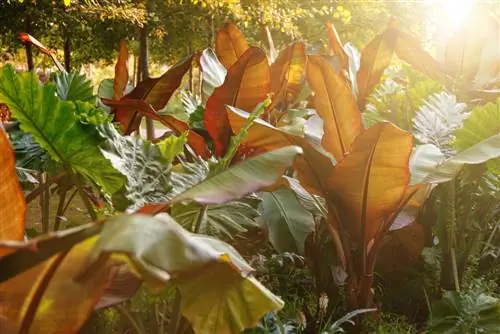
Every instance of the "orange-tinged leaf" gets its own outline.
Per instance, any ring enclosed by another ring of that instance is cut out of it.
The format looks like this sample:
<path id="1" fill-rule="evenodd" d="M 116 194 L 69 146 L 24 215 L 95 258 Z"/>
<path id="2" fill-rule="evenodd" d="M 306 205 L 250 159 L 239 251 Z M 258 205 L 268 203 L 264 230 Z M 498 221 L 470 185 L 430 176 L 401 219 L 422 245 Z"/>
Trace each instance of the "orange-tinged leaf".
<path id="1" fill-rule="evenodd" d="M 7 315 L 12 320 L 17 319 L 16 327 L 23 332 L 48 334 L 53 333 L 76 333 L 87 319 L 107 286 L 110 276 L 111 268 L 116 265 L 116 261 L 108 260 L 84 282 L 75 282 L 73 279 L 80 270 L 91 248 L 98 238 L 94 237 L 78 244 L 66 253 L 60 253 L 39 265 L 23 273 L 0 285 L 3 300 L 0 315 Z M 24 301 L 19 308 L 19 300 Z"/>
<path id="2" fill-rule="evenodd" d="M 288 103 L 292 102 L 299 94 L 302 88 L 303 82 L 303 75 L 306 64 L 305 46 L 301 41 L 290 45 L 280 53 L 279 57 L 276 60 L 270 67 L 270 92 L 274 94 L 270 108 L 271 109 L 275 106 L 284 101 Z"/>
<path id="3" fill-rule="evenodd" d="M 323 119 L 324 127 L 324 135 L 322 140 L 322 144 L 325 150 L 331 153 L 339 162 L 349 151 L 352 143 L 362 130 L 361 117 L 357 104 L 349 85 L 345 79 L 335 72 L 331 65 L 323 58 L 319 56 L 310 56 L 307 65 L 307 78 L 309 85 L 315 94 L 313 98 L 313 102 L 318 115 Z"/>
<path id="4" fill-rule="evenodd" d="M 119 53 L 115 67 L 114 88 L 114 92 L 113 99 L 118 100 L 122 98 L 129 79 L 128 66 L 128 55 L 129 57 L 127 43 L 125 40 L 121 40 Z"/>
<path id="5" fill-rule="evenodd" d="M 151 105 L 156 110 L 160 110 L 165 107 L 173 94 L 180 85 L 185 74 L 191 66 L 192 56 L 179 62 L 158 78 L 149 78 L 142 81 L 130 93 L 122 98 L 131 99 L 144 100 Z M 127 135 L 137 130 L 142 119 L 142 115 L 137 111 L 132 111 L 128 108 L 118 107 L 112 110 L 115 115 L 115 121 L 121 124 L 123 133 Z"/>
<path id="6" fill-rule="evenodd" d="M 396 55 L 402 60 L 406 62 L 415 69 L 428 76 L 428 77 L 441 82 L 444 80 L 444 74 L 439 63 L 426 51 L 422 47 L 419 40 L 408 33 L 400 32 L 396 45 L 395 50 Z"/>
<path id="7" fill-rule="evenodd" d="M 189 130 L 188 137 L 188 144 L 193 148 L 196 153 L 205 159 L 209 158 L 210 154 L 206 147 L 204 138 L 190 129 L 186 123 L 170 115 L 161 115 L 157 113 L 149 103 L 144 100 L 130 99 L 125 97 L 119 101 L 116 101 L 102 98 L 103 103 L 114 108 L 123 110 L 125 112 L 134 113 L 132 112 L 138 113 L 140 118 L 144 116 L 160 122 L 179 135 Z"/>
<path id="8" fill-rule="evenodd" d="M 333 53 L 338 59 L 340 63 L 340 68 L 342 73 L 347 73 L 349 69 L 349 59 L 340 40 L 340 38 L 334 26 L 330 21 L 326 23 L 327 32 L 330 42 Z"/>
<path id="9" fill-rule="evenodd" d="M 216 54 L 221 63 L 228 69 L 235 64 L 238 59 L 246 52 L 249 46 L 243 35 L 236 25 L 232 22 L 226 22 L 224 26 L 220 28 L 217 34 L 215 45 Z"/>
<path id="10" fill-rule="evenodd" d="M 477 3 L 470 11 L 459 29 L 455 32 L 446 45 L 445 54 L 445 66 L 448 73 L 456 77 L 468 80 L 473 79 L 477 72 L 480 64 L 484 46 L 488 43 L 488 38 L 491 32 L 495 32 L 498 39 L 499 23 L 489 12 L 489 5 Z"/>
<path id="11" fill-rule="evenodd" d="M 231 131 L 225 108 L 226 105 L 235 106 L 246 111 L 250 111 L 254 109 L 258 103 L 264 101 L 269 91 L 269 67 L 265 53 L 259 48 L 253 47 L 248 49 L 228 71 L 223 85 L 215 89 L 213 93 L 207 101 L 204 117 L 204 123 L 208 133 L 214 141 L 216 152 L 218 156 L 224 155 L 229 143 Z"/>
<path id="12" fill-rule="evenodd" d="M 245 147 L 254 148 L 257 152 L 270 151 L 283 147 L 292 145 L 301 147 L 304 153 L 296 157 L 294 167 L 298 173 L 298 177 L 304 187 L 312 193 L 323 196 L 327 193 L 326 180 L 333 172 L 334 166 L 330 158 L 321 152 L 306 138 L 289 134 L 279 129 L 260 119 L 256 119 L 248 131 L 242 143 Z M 228 107 L 228 115 L 233 131 L 237 132 L 245 125 L 248 114 L 235 108 Z M 284 184 L 281 180 L 279 184 Z"/>
<path id="13" fill-rule="evenodd" d="M 381 34 L 375 37 L 361 52 L 361 61 L 360 68 L 357 74 L 358 92 L 358 103 L 362 109 L 364 106 L 366 97 L 369 95 L 380 81 L 384 71 L 389 65 L 393 54 L 395 50 L 400 31 L 397 29 L 390 27 Z"/>
<path id="14" fill-rule="evenodd" d="M 385 228 L 388 220 L 399 209 L 406 193 L 410 178 L 408 163 L 412 148 L 412 139 L 411 135 L 389 123 L 380 123 L 363 132 L 354 142 L 350 154 L 336 165 L 334 174 L 328 181 L 330 192 L 326 198 L 336 206 L 340 224 L 348 233 L 351 238 L 366 250 L 368 242 L 374 238 L 380 230 Z"/>
<path id="15" fill-rule="evenodd" d="M 0 215 L 1 219 L 0 228 L 0 240 L 23 240 L 24 236 L 25 215 L 26 207 L 24 196 L 17 179 L 14 154 L 10 146 L 9 140 L 3 130 L 0 127 Z M 8 250 L 0 248 L 0 256 L 6 254 Z"/>
<path id="16" fill-rule="evenodd" d="M 22 31 L 19 35 L 20 40 L 24 42 L 25 43 L 29 43 L 33 45 L 39 50 L 50 57 L 58 69 L 58 70 L 62 72 L 66 72 L 65 67 L 58 61 L 53 52 L 52 52 L 40 42 L 35 38 L 29 34 Z"/>

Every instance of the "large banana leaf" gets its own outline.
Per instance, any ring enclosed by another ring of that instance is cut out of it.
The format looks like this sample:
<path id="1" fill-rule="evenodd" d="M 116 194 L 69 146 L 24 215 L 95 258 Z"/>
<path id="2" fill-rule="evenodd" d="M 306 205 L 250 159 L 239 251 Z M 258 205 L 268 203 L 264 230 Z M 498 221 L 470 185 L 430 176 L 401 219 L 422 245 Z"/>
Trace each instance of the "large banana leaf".
<path id="1" fill-rule="evenodd" d="M 415 185 L 424 181 L 430 173 L 432 173 L 437 166 L 445 160 L 444 154 L 435 146 L 431 144 L 418 145 L 413 151 L 410 160 L 411 185 Z"/>
<path id="2" fill-rule="evenodd" d="M 217 34 L 215 45 L 216 54 L 221 63 L 228 69 L 234 65 L 237 61 L 249 48 L 249 46 L 241 32 L 235 24 L 231 22 L 227 22 L 220 28 Z"/>
<path id="3" fill-rule="evenodd" d="M 361 121 L 361 116 L 354 96 L 346 80 L 340 75 L 335 72 L 331 66 L 324 58 L 317 56 L 310 56 L 307 66 L 307 78 L 309 85 L 315 93 L 314 98 L 314 105 L 319 116 L 323 119 L 324 129 L 322 144 L 325 150 L 333 154 L 336 160 L 341 160 L 349 151 L 352 143 L 362 130 Z"/>
<path id="4" fill-rule="evenodd" d="M 67 165 L 76 171 L 87 177 L 101 187 L 106 192 L 112 194 L 119 190 L 122 186 L 124 181 L 123 177 L 99 151 L 99 147 L 105 140 L 99 135 L 95 126 L 82 124 L 75 113 L 77 109 L 75 103 L 68 101 L 62 101 L 56 96 L 55 85 L 50 83 L 45 85 L 40 84 L 35 73 L 16 74 L 14 69 L 10 66 L 5 66 L 0 73 L 0 101 L 6 103 L 13 114 L 20 122 L 23 131 L 31 133 L 36 141 L 48 152 L 53 159 Z M 80 102 L 78 105 L 80 109 L 94 108 L 91 104 Z"/>
<path id="5" fill-rule="evenodd" d="M 399 35 L 399 30 L 390 27 L 381 34 L 375 37 L 361 52 L 361 62 L 359 70 L 357 74 L 358 94 L 358 99 L 361 109 L 363 109 L 365 99 L 379 83 L 384 71 L 389 65 L 396 47 L 397 42 Z"/>
<path id="6" fill-rule="evenodd" d="M 123 97 L 122 100 L 136 99 L 137 100 L 144 100 L 153 107 L 154 110 L 160 110 L 164 108 L 173 94 L 180 85 L 185 74 L 191 66 L 192 57 L 189 57 L 181 61 L 172 67 L 161 76 L 157 78 L 149 78 L 142 81 L 128 94 Z M 124 134 L 130 134 L 138 129 L 142 116 L 140 112 L 121 107 L 117 105 L 114 110 L 115 120 L 121 124 Z"/>
<path id="7" fill-rule="evenodd" d="M 86 102 L 95 103 L 96 98 L 93 93 L 93 89 L 91 81 L 87 79 L 84 75 L 74 72 L 70 73 L 64 72 L 60 72 L 54 77 L 54 81 L 56 84 L 56 88 L 57 94 L 60 99 L 68 101 L 81 101 Z"/>
<path id="8" fill-rule="evenodd" d="M 412 148 L 412 136 L 389 123 L 380 123 L 367 130 L 355 140 L 350 154 L 336 165 L 334 173 L 329 181 L 330 189 L 327 199 L 335 203 L 340 223 L 350 236 L 363 247 L 379 233 L 388 229 L 388 218 L 398 210 L 406 193 L 410 178 L 408 163 Z"/>
<path id="9" fill-rule="evenodd" d="M 303 43 L 299 42 L 292 44 L 283 50 L 270 68 L 270 92 L 274 94 L 273 98 L 272 105 L 275 106 L 284 101 L 288 103 L 292 102 L 300 93 L 303 85 L 303 73 L 305 68 L 306 62 L 305 47 Z"/>
<path id="10" fill-rule="evenodd" d="M 146 281 L 154 284 L 173 283 L 179 288 L 181 296 L 181 312 L 190 322 L 196 333 L 238 333 L 245 328 L 254 326 L 266 312 L 279 310 L 284 303 L 249 275 L 252 269 L 232 247 L 216 239 L 187 232 L 167 214 L 161 214 L 155 217 L 136 215 L 126 216 L 108 221 L 95 247 L 89 255 L 87 263 L 83 271 L 83 276 L 98 269 L 101 261 L 113 253 L 126 254 L 134 267 Z"/>
<path id="11" fill-rule="evenodd" d="M 24 196 L 17 179 L 16 174 L 14 154 L 10 146 L 9 140 L 2 129 L 0 129 L 0 215 L 1 219 L 0 224 L 0 240 L 14 240 L 19 241 L 24 239 L 24 231 L 26 204 L 24 200 Z M 9 251 L 0 247 L 0 255 L 3 255 Z"/>
<path id="12" fill-rule="evenodd" d="M 305 241 L 309 234 L 315 230 L 315 223 L 313 215 L 305 209 L 297 199 L 292 189 L 282 188 L 272 192 L 264 193 L 262 197 L 261 209 L 262 215 L 261 221 L 263 222 L 268 232 L 270 242 L 277 251 L 282 252 L 292 252 L 302 254 L 304 253 Z"/>
<path id="13" fill-rule="evenodd" d="M 264 101 L 269 90 L 269 67 L 265 53 L 260 48 L 252 47 L 245 52 L 229 70 L 226 77 L 223 85 L 215 89 L 214 92 L 207 102 L 204 117 L 204 125 L 214 142 L 217 155 L 222 156 L 227 148 L 231 134 L 231 130 L 225 109 L 226 105 L 235 106 L 244 110 L 253 110 L 260 102 Z"/>

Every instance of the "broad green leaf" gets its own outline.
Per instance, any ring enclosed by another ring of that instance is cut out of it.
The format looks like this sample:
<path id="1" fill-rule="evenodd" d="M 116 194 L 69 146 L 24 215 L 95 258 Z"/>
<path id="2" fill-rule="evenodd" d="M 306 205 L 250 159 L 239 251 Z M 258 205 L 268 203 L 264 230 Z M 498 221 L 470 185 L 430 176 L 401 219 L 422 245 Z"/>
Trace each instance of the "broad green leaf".
<path id="1" fill-rule="evenodd" d="M 415 147 L 410 158 L 410 166 L 411 180 L 410 184 L 415 185 L 424 181 L 429 174 L 433 172 L 436 167 L 445 160 L 444 154 L 435 146 L 431 144 L 418 145 L 420 146 Z"/>
<path id="2" fill-rule="evenodd" d="M 160 214 L 155 217 L 139 215 L 124 216 L 107 222 L 83 269 L 81 278 L 99 268 L 100 261 L 113 253 L 126 254 L 135 268 L 147 282 L 156 284 L 171 283 L 178 287 L 181 294 L 181 313 L 188 318 L 196 333 L 238 333 L 246 327 L 252 327 L 266 312 L 279 310 L 284 303 L 249 275 L 252 269 L 232 247 L 216 239 L 187 232 L 167 214 Z"/>
<path id="3" fill-rule="evenodd" d="M 289 146 L 272 151 L 244 161 L 220 173 L 207 178 L 205 181 L 186 191 L 173 199 L 174 202 L 180 202 L 190 200 L 206 204 L 221 204 L 239 198 L 262 188 L 273 184 L 293 162 L 296 156 L 303 152 L 298 146 Z"/>
<path id="4" fill-rule="evenodd" d="M 166 201 L 171 187 L 170 183 L 171 163 L 162 153 L 160 148 L 148 141 L 143 140 L 139 137 L 135 136 L 122 136 L 118 132 L 112 125 L 108 124 L 99 128 L 101 135 L 109 139 L 106 143 L 101 146 L 101 151 L 105 158 L 109 160 L 115 169 L 121 172 L 126 178 L 124 194 L 114 196 L 114 203 L 117 209 L 122 211 L 133 212 L 145 204 Z M 129 201 L 123 201 L 123 196 Z"/>
<path id="5" fill-rule="evenodd" d="M 491 159 L 496 159 L 500 157 L 500 133 L 499 133 L 484 140 L 464 150 L 437 166 L 435 170 L 425 179 L 425 182 L 434 183 L 440 183 L 452 180 L 466 164 L 477 164 L 484 163 Z"/>
<path id="6" fill-rule="evenodd" d="M 193 203 L 183 204 L 179 203 L 172 206 L 171 211 L 172 216 L 181 226 L 190 231 L 197 229 L 198 233 L 226 239 L 231 239 L 237 234 L 246 232 L 248 227 L 257 227 L 258 225 L 255 221 L 259 213 L 250 205 L 241 200 L 239 201 L 233 201 L 219 205 L 207 205 L 205 210 L 204 206 L 197 203 Z M 204 218 L 200 220 L 201 214 L 205 214 Z M 196 226 L 197 222 L 200 225 Z"/>
<path id="7" fill-rule="evenodd" d="M 202 53 L 199 61 L 201 69 L 203 74 L 202 79 L 203 79 L 202 86 L 202 101 L 206 102 L 216 88 L 221 86 L 224 82 L 227 73 L 227 69 L 224 66 L 218 59 L 213 50 L 207 47 Z"/>
<path id="8" fill-rule="evenodd" d="M 14 69 L 10 66 L 5 66 L 0 73 L 0 101 L 6 103 L 13 114 L 20 122 L 21 127 L 24 131 L 32 134 L 34 138 L 50 155 L 54 160 L 62 162 L 87 177 L 101 187 L 105 192 L 112 194 L 119 190 L 124 182 L 123 176 L 113 168 L 110 162 L 100 153 L 99 146 L 105 141 L 99 134 L 95 126 L 82 124 L 76 114 L 77 109 L 74 102 L 62 101 L 56 96 L 55 85 L 51 83 L 44 85 L 40 84 L 35 74 L 31 73 L 16 74 Z M 85 107 L 94 108 L 91 104 L 78 103 L 79 107 Z"/>
<path id="9" fill-rule="evenodd" d="M 16 174 L 14 154 L 10 145 L 9 139 L 0 127 L 0 215 L 1 219 L 0 228 L 0 240 L 14 240 L 19 241 L 24 239 L 24 231 L 26 204 L 24 200 L 24 196 L 17 179 Z M 8 251 L 0 247 L 0 255 L 5 255 Z"/>
<path id="10" fill-rule="evenodd" d="M 161 141 L 156 144 L 164 158 L 171 163 L 177 155 L 181 154 L 184 150 L 184 146 L 187 142 L 188 138 L 188 132 L 185 133 L 178 137 L 173 135 Z"/>
<path id="11" fill-rule="evenodd" d="M 497 101 L 488 103 L 488 104 L 475 107 L 471 112 L 468 118 L 464 122 L 463 126 L 455 131 L 455 138 L 454 145 L 458 152 L 461 152 L 490 137 L 500 133 L 500 99 L 497 99 Z M 496 159 L 488 163 L 488 166 L 493 172 L 500 173 L 500 160 Z"/>
<path id="12" fill-rule="evenodd" d="M 215 44 L 215 49 L 217 57 L 224 66 L 228 69 L 234 65 L 237 61 L 249 48 L 249 46 L 241 32 L 235 24 L 231 22 L 227 22 L 221 27 L 217 33 Z"/>
<path id="13" fill-rule="evenodd" d="M 78 101 L 94 103 L 96 98 L 93 94 L 93 89 L 91 81 L 87 79 L 84 75 L 74 72 L 70 73 L 64 72 L 60 72 L 55 75 L 54 80 L 56 87 L 57 94 L 61 100 L 72 101 Z"/>
<path id="14" fill-rule="evenodd" d="M 319 116 L 323 119 L 324 127 L 324 133 L 322 141 L 323 148 L 332 154 L 336 160 L 342 160 L 349 151 L 352 143 L 362 130 L 361 119 L 361 115 L 354 96 L 347 81 L 333 70 L 331 66 L 324 58 L 316 56 L 310 56 L 307 65 L 307 80 L 311 88 L 315 93 L 313 102 Z"/>
<path id="15" fill-rule="evenodd" d="M 98 89 L 98 93 L 97 94 L 99 98 L 98 101 L 98 105 L 105 110 L 110 113 L 111 113 L 111 108 L 103 103 L 100 99 L 111 99 L 113 98 L 114 90 L 114 79 L 105 79 L 100 82 Z M 128 94 L 132 91 L 134 87 L 129 83 L 126 87 L 124 93 L 124 94 Z"/>
<path id="16" fill-rule="evenodd" d="M 302 206 L 291 189 L 282 188 L 272 192 L 263 194 L 261 203 L 262 221 L 265 225 L 269 235 L 270 242 L 277 251 L 282 252 L 292 252 L 302 254 L 304 253 L 305 241 L 309 234 L 315 230 L 315 223 L 313 215 Z"/>
<path id="17" fill-rule="evenodd" d="M 41 148 L 36 142 L 31 134 L 20 131 L 12 131 L 9 133 L 11 140 L 13 149 L 15 154 L 16 168 L 18 171 L 18 176 L 23 173 L 19 173 L 20 170 L 30 170 L 40 172 L 47 169 L 50 158 L 46 151 Z M 20 181 L 24 182 L 26 174 L 22 177 L 20 177 Z"/>

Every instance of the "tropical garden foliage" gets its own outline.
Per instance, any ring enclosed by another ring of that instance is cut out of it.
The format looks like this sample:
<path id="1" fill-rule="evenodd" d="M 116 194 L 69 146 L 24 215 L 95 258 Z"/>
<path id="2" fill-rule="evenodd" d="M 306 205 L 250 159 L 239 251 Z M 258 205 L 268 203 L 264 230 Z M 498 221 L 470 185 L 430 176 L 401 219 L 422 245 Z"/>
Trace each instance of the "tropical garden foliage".
<path id="1" fill-rule="evenodd" d="M 500 54 L 488 45 L 500 31 L 498 21 L 487 5 L 477 4 L 446 44 L 443 60 L 433 57 L 414 34 L 393 18 L 360 51 L 351 43 L 343 44 L 332 21 L 321 27 L 328 47 L 317 48 L 301 38 L 276 43 L 268 26 L 258 47 L 232 20 L 220 25 L 209 44 L 197 51 L 199 39 L 189 43 L 189 54 L 174 59 L 178 62 L 158 77 L 130 75 L 128 63 L 133 45 L 122 39 L 115 62 L 115 74 L 95 87 L 85 75 L 75 71 L 28 32 L 21 32 L 21 41 L 47 55 L 57 71 L 43 83 L 34 71 L 22 72 L 7 64 L 0 71 L 0 101 L 2 120 L 11 120 L 0 131 L 0 328 L 2 333 L 136 332 L 141 333 L 404 333 L 500 333 L 500 227 Z M 26 207 L 36 199 L 42 202 L 42 230 L 26 229 Z M 78 199 L 86 209 L 89 222 L 74 225 L 64 220 L 66 209 Z M 145 139 L 140 132 L 143 120 L 154 121 L 164 132 Z M 231 2 L 200 2 L 200 7 L 216 11 L 242 9 Z M 49 219 L 49 196 L 58 196 L 55 222 Z M 174 112 L 167 107 L 180 93 L 183 110 Z M 67 6 L 98 6 L 92 0 Z"/>

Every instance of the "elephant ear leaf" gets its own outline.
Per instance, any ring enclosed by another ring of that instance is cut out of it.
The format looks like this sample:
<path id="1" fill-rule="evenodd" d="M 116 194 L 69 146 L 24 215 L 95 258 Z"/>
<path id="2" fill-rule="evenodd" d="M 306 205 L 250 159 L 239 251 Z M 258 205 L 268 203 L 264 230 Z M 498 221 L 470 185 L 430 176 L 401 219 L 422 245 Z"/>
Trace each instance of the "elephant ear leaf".
<path id="1" fill-rule="evenodd" d="M 236 62 L 249 48 L 249 46 L 243 35 L 236 25 L 232 22 L 227 22 L 220 29 L 217 33 L 215 45 L 216 54 L 221 63 L 228 69 L 233 66 Z"/>
<path id="2" fill-rule="evenodd" d="M 101 260 L 114 253 L 127 254 L 136 271 L 142 276 L 146 283 L 158 286 L 168 283 L 178 287 L 181 299 L 181 312 L 190 322 L 196 333 L 238 333 L 245 328 L 254 326 L 265 313 L 283 308 L 283 302 L 250 276 L 252 269 L 233 247 L 217 239 L 190 233 L 185 230 L 167 214 L 160 214 L 154 217 L 139 215 L 132 215 L 110 220 L 106 223 L 99 239 L 89 256 L 80 276 L 85 277 L 87 272 L 92 272 L 98 268 Z"/>
<path id="3" fill-rule="evenodd" d="M 14 69 L 10 66 L 5 66 L 0 72 L 0 101 L 7 104 L 13 115 L 18 120 L 23 131 L 31 133 L 40 146 L 45 149 L 54 160 L 65 164 L 88 178 L 102 188 L 106 193 L 113 194 L 122 187 L 124 181 L 123 177 L 100 152 L 99 147 L 106 140 L 99 135 L 96 125 L 81 123 L 78 114 L 90 114 L 95 107 L 90 103 L 63 101 L 57 97 L 55 85 L 51 83 L 42 86 L 34 73 L 16 74 Z"/>
<path id="4" fill-rule="evenodd" d="M 14 154 L 10 145 L 9 140 L 1 128 L 0 131 L 0 215 L 2 218 L 2 223 L 0 226 L 0 240 L 10 240 L 19 241 L 23 240 L 24 234 L 24 226 L 26 207 L 24 196 L 17 179 L 16 174 Z M 4 255 L 10 251 L 0 248 L 0 255 Z"/>
<path id="5" fill-rule="evenodd" d="M 340 222 L 348 232 L 349 236 L 355 240 L 364 247 L 379 233 L 388 229 L 391 216 L 395 214 L 400 207 L 407 190 L 410 179 L 408 163 L 412 148 L 412 139 L 411 135 L 389 123 L 380 123 L 367 130 L 355 140 L 350 154 L 336 165 L 334 174 L 329 181 L 330 190 L 329 199 L 336 205 Z"/>
<path id="6" fill-rule="evenodd" d="M 80 101 L 84 102 L 95 103 L 96 98 L 93 93 L 93 89 L 91 81 L 87 79 L 84 75 L 74 72 L 70 73 L 64 72 L 56 74 L 54 80 L 56 84 L 56 88 L 57 94 L 60 99 L 68 101 Z"/>

